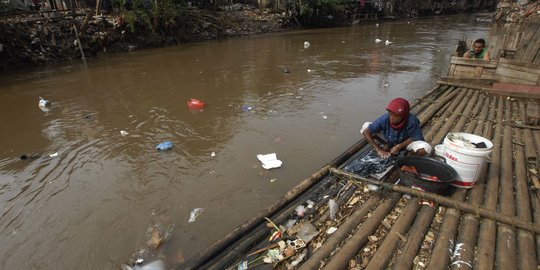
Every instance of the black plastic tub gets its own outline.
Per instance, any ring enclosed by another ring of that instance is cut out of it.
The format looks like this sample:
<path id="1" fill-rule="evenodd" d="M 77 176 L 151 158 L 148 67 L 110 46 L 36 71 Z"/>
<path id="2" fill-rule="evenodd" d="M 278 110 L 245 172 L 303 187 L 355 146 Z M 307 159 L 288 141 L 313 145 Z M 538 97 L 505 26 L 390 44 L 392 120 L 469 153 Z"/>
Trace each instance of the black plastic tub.
<path id="1" fill-rule="evenodd" d="M 404 157 L 396 162 L 396 165 L 400 171 L 401 183 L 408 186 L 430 192 L 445 195 L 451 183 L 456 180 L 458 175 L 454 168 L 445 163 L 434 158 L 411 156 Z M 418 173 L 422 173 L 427 175 L 436 176 L 438 180 L 429 180 L 417 177 L 411 174 L 401 171 L 401 166 L 414 166 Z"/>

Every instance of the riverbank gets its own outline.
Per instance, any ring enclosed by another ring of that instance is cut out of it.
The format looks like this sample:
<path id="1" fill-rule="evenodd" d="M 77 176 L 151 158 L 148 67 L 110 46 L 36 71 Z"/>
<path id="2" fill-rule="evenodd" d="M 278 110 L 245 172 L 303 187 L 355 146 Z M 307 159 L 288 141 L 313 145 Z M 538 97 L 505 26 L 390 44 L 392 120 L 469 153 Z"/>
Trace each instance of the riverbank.
<path id="1" fill-rule="evenodd" d="M 169 22 L 167 27 L 157 31 L 141 30 L 132 31 L 128 22 L 123 17 L 107 15 L 92 16 L 88 14 L 79 14 L 72 16 L 65 12 L 38 13 L 13 16 L 0 20 L 0 70 L 7 71 L 27 66 L 42 65 L 65 62 L 81 58 L 81 48 L 86 58 L 96 57 L 100 53 L 117 53 L 189 42 L 283 31 L 294 27 L 289 25 L 289 20 L 280 14 L 271 13 L 267 10 L 260 10 L 248 5 L 235 4 L 228 10 L 221 10 L 214 12 L 192 8 Z"/>

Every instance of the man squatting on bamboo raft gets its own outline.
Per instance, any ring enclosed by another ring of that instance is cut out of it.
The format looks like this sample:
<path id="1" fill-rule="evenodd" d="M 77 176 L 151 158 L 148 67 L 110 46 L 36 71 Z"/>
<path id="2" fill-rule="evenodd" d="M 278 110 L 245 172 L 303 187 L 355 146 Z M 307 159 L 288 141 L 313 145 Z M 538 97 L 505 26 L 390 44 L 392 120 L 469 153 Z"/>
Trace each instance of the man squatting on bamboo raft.
<path id="1" fill-rule="evenodd" d="M 384 158 L 388 158 L 392 155 L 397 155 L 403 149 L 407 150 L 408 154 L 422 156 L 430 154 L 432 150 L 431 146 L 425 142 L 418 118 L 414 115 L 410 113 L 410 106 L 408 101 L 402 98 L 396 98 L 391 100 L 386 109 L 388 112 L 378 118 L 373 122 L 368 122 L 364 123 L 361 132 L 376 151 L 378 155 Z M 382 133 L 387 144 L 382 148 L 375 143 L 372 136 L 377 133 Z"/>

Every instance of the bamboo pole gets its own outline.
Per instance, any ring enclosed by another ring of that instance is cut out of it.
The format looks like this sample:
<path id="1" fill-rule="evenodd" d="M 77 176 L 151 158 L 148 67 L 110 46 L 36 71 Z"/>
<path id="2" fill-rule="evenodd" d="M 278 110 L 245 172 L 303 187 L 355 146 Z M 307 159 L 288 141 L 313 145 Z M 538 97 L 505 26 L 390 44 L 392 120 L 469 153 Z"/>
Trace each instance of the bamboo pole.
<path id="1" fill-rule="evenodd" d="M 533 215 L 534 220 L 534 224 L 540 224 L 540 197 L 538 196 L 532 196 L 532 201 L 533 209 L 534 217 Z M 537 151 L 536 150 L 536 154 L 540 152 L 540 132 L 534 132 L 534 139 Z M 536 234 L 535 236 L 536 246 L 536 251 L 537 259 L 540 258 L 540 234 Z M 537 162 L 536 166 L 537 172 L 538 170 L 538 164 Z"/>
<path id="2" fill-rule="evenodd" d="M 401 249 L 401 253 L 397 256 L 393 265 L 392 269 L 397 270 L 409 270 L 413 268 L 413 262 L 420 248 L 425 235 L 428 231 L 429 227 L 432 222 L 438 207 L 436 206 L 432 207 L 424 204 L 419 212 L 413 225 L 407 236 L 407 240 Z"/>
<path id="3" fill-rule="evenodd" d="M 456 243 L 451 259 L 450 268 L 453 269 L 462 269 L 466 266 L 472 268 L 477 237 L 479 221 L 479 219 L 475 214 L 465 213 L 462 218 L 458 232 Z M 489 99 L 485 97 L 485 105 L 480 101 L 475 108 L 482 108 L 479 119 L 476 123 L 470 123 L 465 132 L 468 133 L 480 134 L 486 138 L 490 138 L 487 133 L 490 129 L 489 125 L 484 128 L 484 121 L 480 120 L 488 117 L 488 108 L 491 116 L 494 111 L 494 106 L 489 106 Z M 477 183 L 475 187 L 469 191 L 468 203 L 476 206 L 480 206 L 483 200 L 484 187 L 485 177 L 482 177 Z"/>
<path id="4" fill-rule="evenodd" d="M 354 257 L 364 245 L 367 241 L 369 236 L 375 232 L 380 225 L 381 222 L 385 217 L 395 206 L 401 195 L 395 193 L 386 198 L 385 198 L 377 208 L 372 212 L 370 217 L 359 227 L 351 238 L 341 247 L 340 252 L 333 256 L 323 269 L 335 270 L 336 269 L 346 269 L 350 259 Z M 301 267 L 300 270 L 311 269 L 316 269 L 314 268 L 305 268 Z"/>
<path id="5" fill-rule="evenodd" d="M 367 266 L 365 270 L 386 269 L 387 265 L 391 258 L 390 254 L 394 254 L 400 240 L 400 236 L 405 235 L 413 222 L 420 207 L 419 200 L 416 198 L 414 198 L 409 200 L 403 211 L 399 217 L 396 222 L 388 233 L 383 242 L 379 247 Z"/>
<path id="6" fill-rule="evenodd" d="M 427 122 L 431 120 L 434 115 L 440 110 L 449 102 L 452 104 L 456 103 L 454 102 L 457 95 L 458 97 L 456 98 L 461 100 L 464 94 L 463 91 L 457 89 L 450 92 L 446 92 L 449 94 L 445 94 L 444 98 L 438 99 L 431 106 L 425 110 L 420 114 L 418 116 L 419 121 L 424 125 L 421 126 L 424 126 Z"/>
<path id="7" fill-rule="evenodd" d="M 376 192 L 363 204 L 360 209 L 355 212 L 339 227 L 337 231 L 332 234 L 326 241 L 324 245 L 313 254 L 311 255 L 309 259 L 300 266 L 299 270 L 314 269 L 319 269 L 320 263 L 330 256 L 331 254 L 340 243 L 347 238 L 354 229 L 361 223 L 364 218 L 372 209 L 382 198 L 381 192 Z"/>
<path id="8" fill-rule="evenodd" d="M 465 107 L 463 110 L 463 113 L 460 117 L 459 115 L 455 118 L 459 117 L 459 119 L 452 130 L 452 132 L 462 132 L 465 125 L 469 119 L 465 116 L 468 116 L 472 114 L 472 109 L 480 106 L 474 106 L 479 104 L 477 102 L 480 93 L 476 91 L 472 93 L 472 97 L 466 96 L 466 102 L 462 103 L 467 105 Z M 473 129 L 477 125 L 472 125 Z M 471 126 L 470 124 L 469 127 Z"/>
<path id="9" fill-rule="evenodd" d="M 527 162 L 536 162 L 537 160 L 537 153 L 535 150 L 534 141 L 534 137 L 532 133 L 531 129 L 523 129 L 524 133 L 523 135 L 524 139 L 525 149 L 525 157 Z M 525 103 L 522 101 L 520 101 L 520 109 L 523 113 L 522 112 L 521 119 L 522 123 L 527 123 L 527 112 L 525 108 Z"/>
<path id="10" fill-rule="evenodd" d="M 449 92 L 445 91 L 450 87 L 446 85 L 441 85 L 437 84 L 436 86 L 429 91 L 421 98 L 415 99 L 411 104 L 411 108 L 415 109 L 411 109 L 411 113 L 417 115 L 428 107 L 437 100 L 439 94 L 445 94 Z"/>
<path id="11" fill-rule="evenodd" d="M 439 132 L 442 125 L 446 123 L 447 123 L 446 118 L 450 117 L 452 111 L 456 110 L 456 107 L 460 105 L 460 104 L 467 92 L 461 89 L 454 90 L 455 93 L 456 91 L 457 96 L 456 96 L 452 99 L 450 104 L 447 108 L 445 112 L 441 114 L 440 119 L 444 120 L 442 121 L 438 121 L 436 122 L 431 126 L 429 131 L 425 134 L 424 138 L 428 141 L 429 141 L 433 144 L 437 144 L 442 140 L 435 140 L 433 139 L 435 132 Z"/>
<path id="12" fill-rule="evenodd" d="M 382 183 L 379 181 L 366 178 L 350 173 L 339 170 L 331 167 L 330 172 L 334 175 L 342 176 L 352 180 L 356 180 L 382 186 L 382 188 L 405 194 L 409 194 L 426 200 L 430 200 L 445 206 L 469 213 L 473 213 L 483 218 L 491 219 L 497 222 L 530 231 L 536 233 L 540 233 L 540 225 L 518 219 L 518 218 L 506 215 L 496 211 L 487 209 L 483 207 L 471 205 L 467 203 L 455 200 L 455 199 L 407 187 L 386 183 Z"/>
<path id="13" fill-rule="evenodd" d="M 480 227 L 478 241 L 478 248 L 474 268 L 481 270 L 489 270 L 494 269 L 496 238 L 496 222 L 491 219 L 482 219 Z M 487 209 L 494 211 L 497 209 L 497 205 L 499 181 L 501 154 L 502 124 L 495 124 L 494 141 L 494 145 L 488 175 L 488 179 L 486 187 L 484 206 Z M 502 117 L 504 113 L 503 108 L 503 102 L 502 97 L 494 97 L 493 103 L 497 102 L 497 118 L 499 123 L 502 122 Z M 496 104 L 492 104 L 493 108 Z"/>
<path id="14" fill-rule="evenodd" d="M 515 169 L 516 193 L 516 207 L 517 217 L 523 220 L 531 221 L 531 214 L 526 167 L 525 150 L 522 145 L 516 144 L 515 147 L 515 161 L 514 165 Z M 534 236 L 535 235 L 527 231 L 519 230 L 517 232 L 517 244 L 518 262 L 521 269 L 536 269 L 536 263 L 537 265 L 535 249 Z M 522 130 L 516 129 L 514 135 L 517 143 L 522 143 Z M 514 102 L 513 111 L 518 111 L 518 106 Z M 521 110 L 522 114 L 524 114 L 525 110 Z"/>
<path id="15" fill-rule="evenodd" d="M 454 247 L 454 242 L 461 215 L 459 209 L 451 208 L 446 210 L 443 221 L 440 227 L 439 233 L 432 251 L 432 255 L 426 269 L 441 269 L 447 266 L 451 260 L 450 253 Z M 467 117 L 460 117 L 458 121 L 458 115 L 453 114 L 447 120 L 448 124 L 444 125 L 441 129 L 442 132 L 438 133 L 434 138 L 435 141 L 441 141 L 443 136 L 446 136 L 445 131 L 452 129 L 453 132 L 457 132 L 462 131 L 467 120 Z M 470 89 L 468 92 L 467 97 L 474 96 L 466 99 L 475 101 L 473 102 L 462 102 L 457 108 L 458 111 L 463 111 L 465 115 L 469 115 L 471 112 L 474 105 L 476 105 L 476 101 L 479 93 L 475 90 L 472 94 Z M 463 202 L 468 191 L 464 189 L 457 189 L 452 195 L 452 199 L 461 202 Z M 451 127 L 452 123 L 457 123 L 453 128 Z M 471 126 L 471 129 L 477 125 Z"/>
<path id="16" fill-rule="evenodd" d="M 201 266 L 205 262 L 211 258 L 215 257 L 220 252 L 251 230 L 264 221 L 264 217 L 270 216 L 277 211 L 298 197 L 308 189 L 322 177 L 328 173 L 330 166 L 328 165 L 322 168 L 310 177 L 305 179 L 291 190 L 281 197 L 277 202 L 263 210 L 259 214 L 235 229 L 224 237 L 191 259 L 181 266 L 181 269 L 195 269 Z"/>
<path id="17" fill-rule="evenodd" d="M 505 126 L 503 132 L 502 152 L 501 169 L 501 174 L 500 201 L 499 208 L 501 213 L 507 216 L 514 217 L 515 215 L 514 194 L 512 164 L 513 157 L 512 148 L 512 131 L 509 126 Z M 496 259 L 497 266 L 503 269 L 511 269 L 517 266 L 516 249 L 516 242 L 515 233 L 512 227 L 506 224 L 499 224 L 497 232 L 497 247 L 496 252 L 498 255 Z M 509 100 L 505 100 L 505 118 L 506 122 L 510 122 L 511 118 L 511 105 Z"/>

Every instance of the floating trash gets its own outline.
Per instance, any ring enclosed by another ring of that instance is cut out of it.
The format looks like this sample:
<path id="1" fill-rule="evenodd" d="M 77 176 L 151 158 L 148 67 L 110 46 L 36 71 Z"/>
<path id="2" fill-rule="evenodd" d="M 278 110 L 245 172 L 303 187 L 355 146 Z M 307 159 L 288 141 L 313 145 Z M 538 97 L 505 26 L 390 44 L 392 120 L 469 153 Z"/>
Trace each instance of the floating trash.
<path id="1" fill-rule="evenodd" d="M 204 208 L 196 208 L 190 213 L 190 217 L 188 221 L 190 223 L 191 223 L 195 222 L 197 217 L 204 211 Z"/>
<path id="2" fill-rule="evenodd" d="M 41 108 L 45 108 L 49 106 L 50 106 L 51 103 L 49 103 L 51 102 L 41 97 L 39 97 L 38 107 L 39 106 Z"/>
<path id="3" fill-rule="evenodd" d="M 167 141 L 159 143 L 156 147 L 157 150 L 162 151 L 171 150 L 169 149 L 173 148 L 173 143 L 169 141 Z"/>
<path id="4" fill-rule="evenodd" d="M 389 40 L 386 40 L 385 43 L 385 45 L 390 45 L 388 44 L 394 43 L 389 41 Z"/>
<path id="5" fill-rule="evenodd" d="M 375 43 L 379 43 L 383 41 L 377 38 L 376 40 L 375 38 Z"/>
<path id="6" fill-rule="evenodd" d="M 129 134 L 127 131 L 121 130 L 120 132 L 121 136 L 125 136 Z"/>
<path id="7" fill-rule="evenodd" d="M 257 157 L 263 164 L 262 165 L 263 168 L 266 169 L 278 168 L 279 167 L 282 165 L 282 161 L 278 160 L 277 157 L 276 153 L 271 153 L 269 154 L 264 154 L 266 155 L 260 154 L 258 154 Z"/>
<path id="8" fill-rule="evenodd" d="M 242 107 L 242 111 L 245 112 L 249 112 L 254 108 L 251 106 L 247 105 L 243 105 Z"/>
<path id="9" fill-rule="evenodd" d="M 192 98 L 188 100 L 187 105 L 188 103 L 188 108 L 192 110 L 200 110 L 204 108 L 205 107 L 205 103 L 203 101 L 193 98 Z"/>
<path id="10" fill-rule="evenodd" d="M 307 49 L 310 47 L 310 43 L 307 41 L 305 41 L 304 44 L 304 48 Z"/>

